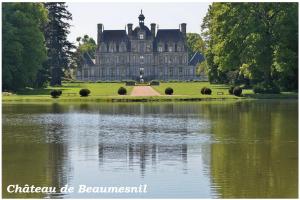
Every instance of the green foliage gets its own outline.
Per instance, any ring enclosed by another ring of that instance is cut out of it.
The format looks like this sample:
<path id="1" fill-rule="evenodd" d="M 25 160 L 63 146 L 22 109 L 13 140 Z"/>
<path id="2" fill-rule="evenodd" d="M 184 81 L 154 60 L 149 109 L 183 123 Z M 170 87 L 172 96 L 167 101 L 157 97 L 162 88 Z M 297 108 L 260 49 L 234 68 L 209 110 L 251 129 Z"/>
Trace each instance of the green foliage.
<path id="1" fill-rule="evenodd" d="M 233 93 L 233 91 L 235 87 L 234 86 L 230 86 L 229 90 L 228 91 L 231 96 Z"/>
<path id="2" fill-rule="evenodd" d="M 171 87 L 169 87 L 165 89 L 165 94 L 168 95 L 172 95 L 174 91 L 173 90 Z"/>
<path id="3" fill-rule="evenodd" d="M 241 96 L 242 92 L 242 88 L 238 87 L 234 87 L 233 92 L 232 93 L 236 96 Z"/>
<path id="4" fill-rule="evenodd" d="M 124 87 L 120 87 L 118 90 L 118 94 L 121 95 L 126 95 L 127 91 Z"/>
<path id="5" fill-rule="evenodd" d="M 196 33 L 187 33 L 187 43 L 189 59 L 195 54 L 193 53 L 199 52 L 203 53 L 205 50 L 205 44 L 200 35 Z"/>
<path id="6" fill-rule="evenodd" d="M 161 83 L 160 82 L 155 80 L 152 80 L 150 83 L 151 86 L 155 86 L 153 85 L 157 86 Z"/>
<path id="7" fill-rule="evenodd" d="M 89 96 L 90 92 L 91 93 L 89 89 L 81 89 L 79 93 L 81 95 L 79 96 L 85 97 Z"/>
<path id="8" fill-rule="evenodd" d="M 200 94 L 203 94 L 204 96 L 206 87 L 203 87 L 200 92 L 202 93 Z"/>
<path id="9" fill-rule="evenodd" d="M 263 83 L 259 83 L 254 86 L 253 88 L 253 92 L 256 94 L 279 94 L 280 92 L 280 88 L 274 84 L 271 84 L 271 85 L 264 82 Z"/>
<path id="10" fill-rule="evenodd" d="M 96 47 L 97 47 L 95 40 L 87 35 L 84 35 L 84 37 L 77 37 L 76 40 L 78 43 L 78 47 L 77 45 L 76 50 L 72 58 L 72 64 L 74 67 L 75 68 L 81 68 L 83 65 L 84 60 L 84 56 L 90 56 L 92 60 L 93 59 L 95 58 Z M 85 55 L 86 54 L 88 55 Z"/>
<path id="11" fill-rule="evenodd" d="M 53 98 L 57 98 L 62 95 L 62 91 L 60 90 L 52 90 L 50 93 L 50 94 Z"/>
<path id="12" fill-rule="evenodd" d="M 45 27 L 44 31 L 46 40 L 46 45 L 48 49 L 48 60 L 45 64 L 45 69 L 47 69 L 51 76 L 51 80 L 50 85 L 61 85 L 61 78 L 63 75 L 63 71 L 67 71 L 71 66 L 71 62 L 73 54 L 72 50 L 75 46 L 70 42 L 68 41 L 67 36 L 69 33 L 70 23 L 69 25 L 68 21 L 72 20 L 72 15 L 67 9 L 66 3 L 62 2 L 48 2 L 44 4 L 48 11 L 48 15 L 49 21 Z"/>
<path id="13" fill-rule="evenodd" d="M 200 94 L 207 95 L 211 95 L 212 91 L 211 89 L 207 87 L 203 87 L 200 92 L 202 93 Z"/>
<path id="14" fill-rule="evenodd" d="M 213 3 L 209 8 L 208 12 L 203 21 L 202 27 L 203 33 L 207 48 L 205 53 L 208 67 L 209 80 L 212 82 L 238 84 L 254 85 L 258 83 L 265 82 L 269 85 L 278 84 L 283 88 L 288 90 L 297 89 L 298 83 L 298 3 Z"/>
<path id="15" fill-rule="evenodd" d="M 2 31 L 3 36 L 2 41 L 2 72 L 3 84 L 2 86 L 3 90 L 18 90 L 27 86 L 33 87 L 36 77 L 38 71 L 41 67 L 46 58 L 46 49 L 44 45 L 45 40 L 42 29 L 47 20 L 47 12 L 42 3 L 2 3 L 2 20 L 3 24 Z"/>
<path id="16" fill-rule="evenodd" d="M 136 81 L 126 81 L 125 85 L 126 83 L 126 86 L 134 86 L 136 83 Z"/>

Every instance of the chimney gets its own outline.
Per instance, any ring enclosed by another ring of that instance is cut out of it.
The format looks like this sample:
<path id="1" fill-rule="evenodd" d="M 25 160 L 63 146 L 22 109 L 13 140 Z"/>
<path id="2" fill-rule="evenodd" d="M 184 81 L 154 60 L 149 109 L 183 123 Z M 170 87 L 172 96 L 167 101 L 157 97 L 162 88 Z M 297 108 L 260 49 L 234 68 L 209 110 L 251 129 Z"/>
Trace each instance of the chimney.
<path id="1" fill-rule="evenodd" d="M 97 24 L 97 41 L 98 47 L 100 44 L 100 42 L 103 29 L 103 24 Z"/>
<path id="2" fill-rule="evenodd" d="M 130 23 L 128 24 L 127 25 L 128 36 L 132 36 L 132 28 L 133 24 Z"/>
<path id="3" fill-rule="evenodd" d="M 153 37 L 155 37 L 156 29 L 156 24 L 154 23 L 149 24 L 151 25 L 151 32 Z"/>
<path id="4" fill-rule="evenodd" d="M 184 36 L 185 38 L 186 36 L 186 23 L 181 23 L 180 25 L 180 29 L 182 30 L 180 30 Z"/>

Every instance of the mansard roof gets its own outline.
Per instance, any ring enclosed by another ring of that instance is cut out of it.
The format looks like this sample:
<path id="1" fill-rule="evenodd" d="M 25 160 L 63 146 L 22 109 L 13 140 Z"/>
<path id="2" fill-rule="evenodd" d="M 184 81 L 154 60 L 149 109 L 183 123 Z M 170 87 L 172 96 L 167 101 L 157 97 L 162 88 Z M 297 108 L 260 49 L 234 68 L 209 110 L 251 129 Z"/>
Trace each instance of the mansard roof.
<path id="1" fill-rule="evenodd" d="M 189 62 L 189 65 L 195 66 L 200 63 L 204 61 L 205 59 L 203 55 L 201 53 L 197 52 L 192 56 L 192 57 Z"/>
<path id="2" fill-rule="evenodd" d="M 141 26 L 137 26 L 133 31 L 133 36 L 137 37 L 137 35 L 140 30 L 144 30 L 146 33 L 146 37 L 151 37 L 152 33 L 151 32 L 147 26 L 143 25 L 144 26 L 139 27 Z"/>
<path id="3" fill-rule="evenodd" d="M 92 58 L 90 54 L 87 52 L 85 52 L 82 57 L 83 57 L 83 61 L 85 65 L 86 64 L 90 66 L 94 65 L 95 63 L 95 62 Z"/>
<path id="4" fill-rule="evenodd" d="M 184 37 L 180 30 L 178 29 L 158 29 L 156 37 L 156 40 L 159 42 L 166 42 L 170 41 L 175 42 L 184 41 Z"/>
<path id="5" fill-rule="evenodd" d="M 127 41 L 128 39 L 127 35 L 125 30 L 104 30 L 102 36 L 101 40 L 104 42 L 110 42 L 112 41 L 116 42 Z"/>

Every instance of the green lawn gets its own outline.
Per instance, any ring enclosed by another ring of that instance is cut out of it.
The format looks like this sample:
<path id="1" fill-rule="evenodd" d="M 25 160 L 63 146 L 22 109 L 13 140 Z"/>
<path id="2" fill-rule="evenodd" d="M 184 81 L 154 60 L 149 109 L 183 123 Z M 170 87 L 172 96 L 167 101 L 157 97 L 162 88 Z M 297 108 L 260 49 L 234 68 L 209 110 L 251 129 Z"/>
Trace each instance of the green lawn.
<path id="1" fill-rule="evenodd" d="M 207 82 L 175 82 L 173 83 L 162 83 L 158 86 L 151 86 L 164 96 L 144 97 L 137 97 L 129 96 L 134 86 L 125 86 L 125 83 L 65 83 L 60 87 L 49 87 L 42 89 L 35 89 L 23 91 L 13 95 L 7 96 L 2 96 L 3 102 L 18 102 L 22 101 L 49 102 L 55 101 L 66 102 L 75 101 L 73 102 L 90 101 L 185 101 L 189 100 L 190 101 L 209 100 L 213 99 L 217 100 L 232 99 L 285 99 L 289 98 L 298 99 L 298 93 L 286 93 L 266 95 L 260 94 L 255 94 L 250 90 L 243 90 L 243 97 L 238 97 L 228 94 L 228 86 L 217 84 L 211 84 Z M 56 99 L 51 98 L 50 93 L 52 89 L 58 89 L 62 90 L 62 96 Z M 86 88 L 90 89 L 91 93 L 89 97 L 80 97 L 79 92 L 81 88 Z M 212 89 L 212 95 L 202 95 L 200 91 L 202 87 L 208 87 Z M 120 87 L 125 87 L 127 90 L 127 96 L 122 96 L 118 95 L 117 92 Z M 167 87 L 172 87 L 174 91 L 174 95 L 164 95 L 164 92 Z"/>
<path id="2" fill-rule="evenodd" d="M 180 95 L 197 96 L 201 96 L 211 98 L 239 98 L 232 95 L 229 95 L 228 91 L 229 87 L 225 85 L 215 84 L 211 84 L 207 82 L 184 82 L 182 83 L 162 83 L 158 86 L 153 86 L 153 88 L 157 91 L 162 94 L 164 94 L 166 88 L 169 87 L 173 88 L 174 92 L 174 95 Z M 200 89 L 204 87 L 209 87 L 212 91 L 212 95 L 203 95 L 200 93 Z M 243 90 L 244 95 L 245 94 L 253 94 L 252 90 Z"/>
<path id="3" fill-rule="evenodd" d="M 127 86 L 126 87 L 124 83 L 64 83 L 62 87 L 49 87 L 42 89 L 33 90 L 29 90 L 17 93 L 19 95 L 47 95 L 49 96 L 51 90 L 55 89 L 59 89 L 62 90 L 62 96 L 67 96 L 72 97 L 74 96 L 69 93 L 76 93 L 76 96 L 79 96 L 79 93 L 80 89 L 86 88 L 90 90 L 91 92 L 90 96 L 114 96 L 119 94 L 117 92 L 120 87 L 124 87 L 127 89 L 127 93 L 130 94 L 133 87 L 131 86 Z"/>

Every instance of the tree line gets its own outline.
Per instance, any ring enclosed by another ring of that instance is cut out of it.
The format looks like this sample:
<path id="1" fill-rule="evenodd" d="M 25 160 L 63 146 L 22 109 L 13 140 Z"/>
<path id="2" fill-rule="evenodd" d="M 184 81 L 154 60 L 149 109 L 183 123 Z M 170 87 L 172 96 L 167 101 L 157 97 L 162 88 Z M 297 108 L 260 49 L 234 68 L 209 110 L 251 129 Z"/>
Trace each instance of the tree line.
<path id="1" fill-rule="evenodd" d="M 60 85 L 63 73 L 71 67 L 74 45 L 67 40 L 67 36 L 70 26 L 69 21 L 73 19 L 65 3 L 56 3 L 52 2 L 44 3 L 2 3 L 2 31 L 3 35 L 2 42 L 2 59 L 2 89 L 16 91 L 25 87 L 40 87 L 44 86 L 50 81 L 50 85 Z"/>
<path id="2" fill-rule="evenodd" d="M 275 93 L 281 90 L 287 90 L 289 91 L 298 90 L 298 3 L 213 3 L 210 7 L 202 23 L 202 35 L 206 45 L 205 55 L 209 78 L 210 82 L 236 84 L 244 84 L 245 87 L 259 87 L 265 93 Z"/>

